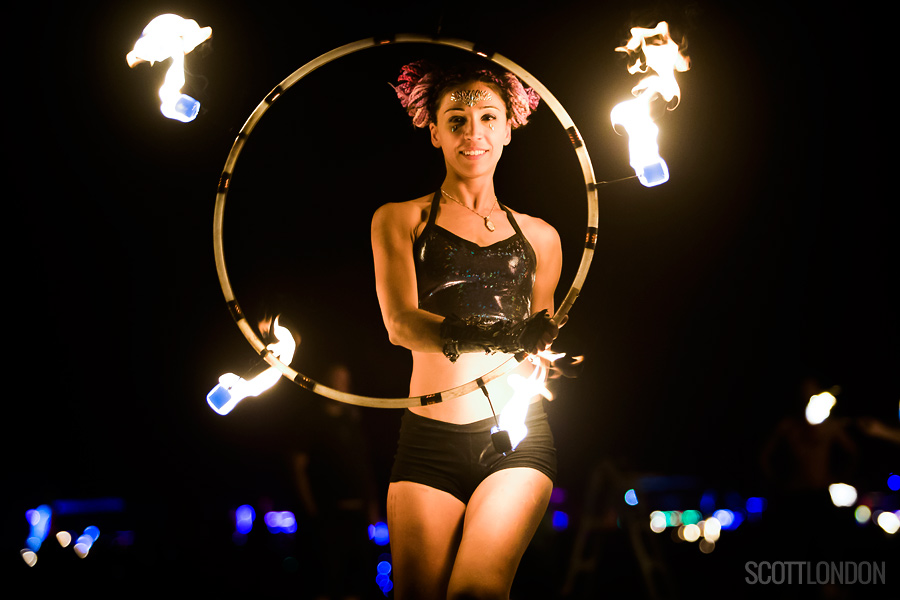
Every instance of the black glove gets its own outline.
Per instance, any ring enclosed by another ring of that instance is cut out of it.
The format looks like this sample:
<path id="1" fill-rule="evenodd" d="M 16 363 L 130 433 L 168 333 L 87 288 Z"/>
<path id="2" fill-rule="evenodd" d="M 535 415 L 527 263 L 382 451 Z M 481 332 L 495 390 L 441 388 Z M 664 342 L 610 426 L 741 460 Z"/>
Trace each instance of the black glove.
<path id="1" fill-rule="evenodd" d="M 550 318 L 546 309 L 518 322 L 512 322 L 504 320 L 488 323 L 474 316 L 464 320 L 454 315 L 447 316 L 441 326 L 441 337 L 443 344 L 443 353 L 454 363 L 462 353 L 473 352 L 483 352 L 487 353 L 500 352 L 513 354 L 532 351 L 547 328 Z"/>

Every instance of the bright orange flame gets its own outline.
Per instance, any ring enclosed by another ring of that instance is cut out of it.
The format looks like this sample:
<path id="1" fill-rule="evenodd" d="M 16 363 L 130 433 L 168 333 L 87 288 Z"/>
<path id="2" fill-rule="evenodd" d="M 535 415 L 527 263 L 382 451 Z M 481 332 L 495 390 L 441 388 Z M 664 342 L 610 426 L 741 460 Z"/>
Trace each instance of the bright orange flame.
<path id="1" fill-rule="evenodd" d="M 513 396 L 500 412 L 499 419 L 499 428 L 508 431 L 512 447 L 515 448 L 518 444 L 527 434 L 528 429 L 525 423 L 529 406 L 532 398 L 539 394 L 548 399 L 552 399 L 552 393 L 545 387 L 548 371 L 542 358 L 552 362 L 565 355 L 543 350 L 536 355 L 530 355 L 529 359 L 535 367 L 527 378 L 513 372 L 507 377 L 507 381 L 514 391 Z"/>
<path id="2" fill-rule="evenodd" d="M 690 59 L 682 54 L 677 43 L 672 40 L 667 22 L 663 21 L 651 29 L 636 27 L 630 30 L 632 37 L 625 45 L 615 50 L 627 53 L 634 62 L 627 68 L 630 74 L 653 72 L 642 80 L 631 91 L 636 96 L 658 93 L 668 102 L 680 95 L 680 89 L 673 73 L 687 71 L 690 67 Z"/>
<path id="3" fill-rule="evenodd" d="M 627 69 L 631 74 L 640 73 L 648 74 L 632 89 L 633 100 L 623 102 L 614 107 L 611 113 L 613 127 L 620 126 L 626 130 L 629 136 L 630 163 L 643 184 L 648 187 L 661 184 L 668 180 L 668 168 L 664 160 L 660 157 L 657 143 L 658 129 L 650 116 L 650 103 L 660 95 L 668 104 L 681 95 L 674 73 L 689 70 L 689 59 L 682 54 L 678 45 L 671 39 L 667 22 L 663 21 L 651 29 L 636 27 L 631 29 L 631 40 L 615 50 L 627 53 L 632 62 Z"/>
<path id="4" fill-rule="evenodd" d="M 272 387 L 278 382 L 282 375 L 281 371 L 274 367 L 270 367 L 249 381 L 233 373 L 225 373 L 219 379 L 219 384 L 212 389 L 207 396 L 207 400 L 211 408 L 221 415 L 227 414 L 243 399 L 249 396 L 257 396 Z M 296 348 L 296 344 L 290 330 L 280 325 L 277 316 L 274 321 L 273 332 L 277 341 L 267 345 L 267 349 L 284 364 L 288 364 L 292 361 Z"/>
<path id="5" fill-rule="evenodd" d="M 164 14 L 153 19 L 144 29 L 141 36 L 136 42 L 133 50 L 125 56 L 129 67 L 133 67 L 141 62 L 148 61 L 151 65 L 171 58 L 172 62 L 159 93 L 162 103 L 160 107 L 162 114 L 168 118 L 186 122 L 193 120 L 196 116 L 199 109 L 199 102 L 189 96 L 182 94 L 180 89 L 185 85 L 184 68 L 184 56 L 212 36 L 212 31 L 210 27 L 201 28 L 196 21 L 171 14 Z"/>

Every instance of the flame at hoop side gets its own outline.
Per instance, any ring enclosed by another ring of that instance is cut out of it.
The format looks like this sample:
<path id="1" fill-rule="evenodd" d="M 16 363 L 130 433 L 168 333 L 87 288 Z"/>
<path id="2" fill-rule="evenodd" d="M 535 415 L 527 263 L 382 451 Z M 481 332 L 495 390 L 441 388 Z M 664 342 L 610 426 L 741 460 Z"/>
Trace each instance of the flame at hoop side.
<path id="1" fill-rule="evenodd" d="M 628 69 L 630 73 L 649 73 L 632 90 L 633 100 L 623 102 L 615 106 L 610 115 L 614 127 L 619 126 L 625 129 L 629 137 L 630 163 L 643 186 L 650 187 L 665 183 L 669 177 L 668 166 L 659 154 L 657 140 L 659 129 L 651 117 L 650 102 L 661 96 L 667 103 L 680 96 L 680 90 L 674 76 L 675 71 L 681 72 L 689 70 L 689 60 L 681 52 L 678 45 L 670 37 L 668 25 L 664 20 L 653 29 L 631 28 L 631 39 L 616 51 L 625 52 L 633 62 Z"/>
<path id="2" fill-rule="evenodd" d="M 270 367 L 249 381 L 233 373 L 225 373 L 219 378 L 219 382 L 207 395 L 207 403 L 217 414 L 226 415 L 242 400 L 249 396 L 257 396 L 275 385 L 283 374 L 275 367 Z M 280 325 L 276 316 L 273 327 L 273 332 L 277 341 L 266 347 L 274 356 L 286 364 L 290 364 L 296 348 L 296 344 L 290 330 Z"/>
<path id="3" fill-rule="evenodd" d="M 191 97 L 180 92 L 185 83 L 184 70 L 184 56 L 212 36 L 212 31 L 210 27 L 201 28 L 196 21 L 171 14 L 164 14 L 153 19 L 145 28 L 131 51 L 125 57 L 130 68 L 142 62 L 148 61 L 151 65 L 172 58 L 172 63 L 159 90 L 161 102 L 160 111 L 167 118 L 184 122 L 189 122 L 195 119 L 199 112 L 200 102 Z"/>

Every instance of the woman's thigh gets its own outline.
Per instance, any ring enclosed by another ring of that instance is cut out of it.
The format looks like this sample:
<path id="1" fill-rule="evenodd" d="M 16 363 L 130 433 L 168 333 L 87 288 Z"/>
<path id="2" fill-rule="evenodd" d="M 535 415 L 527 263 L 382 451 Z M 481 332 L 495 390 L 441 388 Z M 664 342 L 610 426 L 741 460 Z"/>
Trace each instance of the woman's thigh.
<path id="1" fill-rule="evenodd" d="M 462 533 L 466 505 L 449 493 L 417 483 L 406 481 L 390 483 L 387 503 L 395 598 L 399 600 L 445 600 L 448 584 Z"/>
<path id="2" fill-rule="evenodd" d="M 522 557 L 546 512 L 553 485 L 548 476 L 532 468 L 521 467 L 501 470 L 487 477 L 475 491 L 466 509 L 463 531 L 449 583 L 448 598 L 508 598 L 515 574 Z"/>

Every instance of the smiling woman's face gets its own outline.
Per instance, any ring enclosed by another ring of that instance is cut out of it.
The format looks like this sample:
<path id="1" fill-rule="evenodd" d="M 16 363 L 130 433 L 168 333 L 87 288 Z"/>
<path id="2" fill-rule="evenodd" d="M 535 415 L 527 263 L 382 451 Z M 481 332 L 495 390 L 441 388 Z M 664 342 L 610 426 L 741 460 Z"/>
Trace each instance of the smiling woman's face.
<path id="1" fill-rule="evenodd" d="M 507 109 L 498 91 L 492 85 L 481 82 L 469 82 L 449 89 L 441 99 L 435 112 L 435 123 L 430 124 L 432 144 L 443 151 L 447 168 L 464 177 L 474 177 L 487 174 L 492 174 L 502 153 L 503 147 L 509 143 L 511 135 L 511 123 L 507 116 Z"/>

